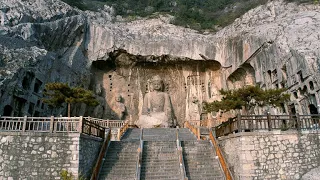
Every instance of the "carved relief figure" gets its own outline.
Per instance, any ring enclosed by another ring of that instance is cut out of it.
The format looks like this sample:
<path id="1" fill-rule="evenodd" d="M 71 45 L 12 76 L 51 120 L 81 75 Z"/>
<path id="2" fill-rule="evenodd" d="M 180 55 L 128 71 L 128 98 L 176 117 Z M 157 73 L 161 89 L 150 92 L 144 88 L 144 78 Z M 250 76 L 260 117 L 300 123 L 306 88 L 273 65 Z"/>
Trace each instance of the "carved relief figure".
<path id="1" fill-rule="evenodd" d="M 198 97 L 193 96 L 195 97 L 192 97 L 192 101 L 189 106 L 189 120 L 200 120 L 200 113 L 201 115 L 199 102 L 197 98 Z"/>
<path id="2" fill-rule="evenodd" d="M 163 87 L 163 83 L 160 77 L 158 75 L 151 78 L 151 89 L 154 90 L 150 92 L 145 95 L 143 104 L 142 113 L 139 119 L 136 123 L 137 126 L 141 128 L 165 127 L 170 127 L 172 124 L 172 112 L 170 98 L 168 94 L 164 92 L 162 92 Z"/>
<path id="3" fill-rule="evenodd" d="M 102 86 L 101 84 L 97 84 L 94 90 L 94 91 L 96 95 L 96 99 L 97 99 L 99 103 L 94 109 L 93 113 L 93 117 L 98 118 L 102 118 L 103 116 L 103 114 L 105 106 L 105 99 L 101 96 L 102 94 Z"/>
<path id="4" fill-rule="evenodd" d="M 122 98 L 120 94 L 119 94 L 115 96 L 115 103 L 113 109 L 115 113 L 117 119 L 122 120 L 124 119 L 126 108 L 124 104 L 123 102 L 122 104 Z"/>

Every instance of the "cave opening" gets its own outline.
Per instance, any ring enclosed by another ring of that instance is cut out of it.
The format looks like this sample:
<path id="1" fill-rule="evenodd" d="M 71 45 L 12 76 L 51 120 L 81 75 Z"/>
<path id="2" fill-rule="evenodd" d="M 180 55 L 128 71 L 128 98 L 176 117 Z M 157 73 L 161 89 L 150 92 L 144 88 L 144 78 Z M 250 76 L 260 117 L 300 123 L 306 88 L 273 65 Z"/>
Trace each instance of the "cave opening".
<path id="1" fill-rule="evenodd" d="M 26 72 L 26 74 L 23 79 L 22 84 L 23 89 L 28 90 L 30 89 L 31 85 L 32 82 L 35 76 L 33 72 Z"/>
<path id="2" fill-rule="evenodd" d="M 43 83 L 38 79 L 36 79 L 34 86 L 34 91 L 35 93 L 39 93 L 42 85 Z"/>
<path id="3" fill-rule="evenodd" d="M 12 116 L 13 109 L 10 105 L 7 105 L 4 107 L 3 116 Z"/>
<path id="4" fill-rule="evenodd" d="M 12 115 L 17 116 L 24 116 L 24 111 L 23 111 L 25 107 L 25 105 L 27 101 L 27 100 L 24 99 L 16 96 L 15 95 L 13 99 L 14 103 L 14 114 Z"/>

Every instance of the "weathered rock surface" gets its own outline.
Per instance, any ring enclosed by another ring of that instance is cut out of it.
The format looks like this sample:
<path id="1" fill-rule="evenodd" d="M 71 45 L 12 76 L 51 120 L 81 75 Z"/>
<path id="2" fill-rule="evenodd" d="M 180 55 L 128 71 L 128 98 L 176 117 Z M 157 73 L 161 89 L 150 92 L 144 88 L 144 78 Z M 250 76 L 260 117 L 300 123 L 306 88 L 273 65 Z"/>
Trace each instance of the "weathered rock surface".
<path id="1" fill-rule="evenodd" d="M 274 1 L 251 10 L 229 26 L 214 34 L 200 34 L 194 30 L 178 27 L 168 23 L 171 17 L 161 15 L 156 19 L 143 19 L 131 22 L 119 22 L 111 23 L 114 19 L 112 10 L 107 8 L 98 12 L 83 12 L 74 9 L 59 1 L 41 0 L 33 1 L 9 0 L 0 2 L 1 11 L 0 16 L 1 21 L 0 32 L 1 36 L 0 47 L 0 79 L 1 99 L 0 114 L 5 114 L 5 107 L 16 115 L 23 115 L 29 111 L 30 115 L 40 112 L 44 115 L 52 113 L 63 113 L 63 109 L 51 112 L 37 102 L 41 97 L 41 91 L 36 97 L 33 93 L 37 79 L 41 81 L 40 90 L 46 82 L 57 81 L 69 82 L 73 85 L 81 85 L 93 90 L 97 83 L 103 86 L 102 96 L 106 102 L 99 111 L 104 111 L 102 117 L 110 118 L 115 95 L 119 94 L 123 97 L 127 110 L 127 118 L 131 117 L 136 120 L 141 112 L 143 97 L 148 91 L 148 80 L 154 75 L 160 75 L 164 79 L 165 89 L 170 95 L 176 119 L 180 125 L 189 114 L 193 96 L 196 97 L 200 104 L 204 101 L 212 101 L 220 98 L 218 90 L 222 88 L 235 88 L 248 84 L 259 84 L 264 88 L 274 88 L 287 87 L 292 96 L 288 107 L 284 107 L 284 111 L 291 112 L 309 113 L 316 110 L 319 103 L 319 91 L 320 34 L 318 30 L 320 25 L 320 7 L 315 5 L 287 3 L 280 1 Z M 22 85 L 28 71 L 33 73 L 30 83 L 32 88 L 20 88 L 24 95 L 15 93 Z M 88 108 L 77 113 L 89 115 L 95 110 Z M 272 113 L 282 113 L 282 110 L 276 110 Z M 199 118 L 207 118 L 204 113 Z M 22 108 L 14 109 L 19 104 Z"/>

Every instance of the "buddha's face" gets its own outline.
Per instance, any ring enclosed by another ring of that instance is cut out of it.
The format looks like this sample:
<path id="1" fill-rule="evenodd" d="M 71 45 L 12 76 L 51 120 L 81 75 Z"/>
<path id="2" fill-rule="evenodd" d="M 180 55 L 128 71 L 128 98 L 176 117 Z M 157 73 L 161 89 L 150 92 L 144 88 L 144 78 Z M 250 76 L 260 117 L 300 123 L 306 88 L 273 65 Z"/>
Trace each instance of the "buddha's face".
<path id="1" fill-rule="evenodd" d="M 198 101 L 196 97 L 193 97 L 192 100 L 193 103 L 197 103 Z"/>
<path id="2" fill-rule="evenodd" d="M 115 98 L 116 102 L 120 102 L 121 100 L 121 96 L 116 96 Z"/>
<path id="3" fill-rule="evenodd" d="M 159 91 L 161 90 L 162 86 L 161 81 L 155 81 L 151 84 L 153 85 L 153 89 Z"/>

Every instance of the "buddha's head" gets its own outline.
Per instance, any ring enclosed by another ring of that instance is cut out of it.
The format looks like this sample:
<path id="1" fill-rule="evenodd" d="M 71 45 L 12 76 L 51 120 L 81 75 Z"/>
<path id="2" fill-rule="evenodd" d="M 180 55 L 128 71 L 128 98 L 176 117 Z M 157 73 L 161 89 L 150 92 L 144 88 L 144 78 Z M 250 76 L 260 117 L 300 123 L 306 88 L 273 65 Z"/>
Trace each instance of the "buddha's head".
<path id="1" fill-rule="evenodd" d="M 192 99 L 192 103 L 198 103 L 198 100 L 196 96 L 193 96 Z"/>
<path id="2" fill-rule="evenodd" d="M 119 94 L 118 93 L 115 97 L 116 102 L 121 102 L 121 95 Z"/>
<path id="3" fill-rule="evenodd" d="M 151 80 L 152 89 L 157 91 L 161 91 L 163 86 L 163 84 L 162 80 L 159 75 L 155 75 L 157 76 L 153 76 Z"/>

